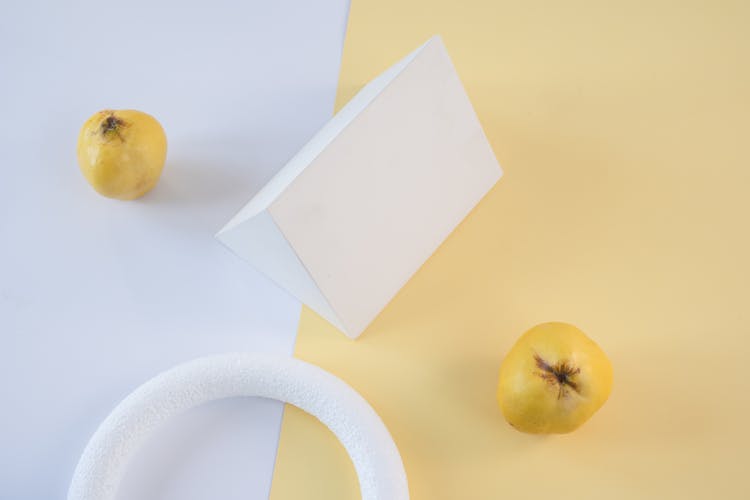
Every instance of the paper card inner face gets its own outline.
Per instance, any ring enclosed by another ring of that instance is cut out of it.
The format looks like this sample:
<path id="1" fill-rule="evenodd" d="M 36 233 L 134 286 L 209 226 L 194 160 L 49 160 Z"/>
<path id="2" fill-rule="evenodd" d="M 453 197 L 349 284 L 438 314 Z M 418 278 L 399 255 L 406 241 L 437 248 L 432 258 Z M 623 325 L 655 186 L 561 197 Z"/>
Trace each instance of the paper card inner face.
<path id="1" fill-rule="evenodd" d="M 307 304 L 323 317 L 339 329 L 343 329 L 341 322 L 279 229 L 268 212 L 264 211 L 230 230 L 221 232 L 217 237 L 237 255 L 247 261 L 258 270 L 270 278 L 303 303 Z"/>

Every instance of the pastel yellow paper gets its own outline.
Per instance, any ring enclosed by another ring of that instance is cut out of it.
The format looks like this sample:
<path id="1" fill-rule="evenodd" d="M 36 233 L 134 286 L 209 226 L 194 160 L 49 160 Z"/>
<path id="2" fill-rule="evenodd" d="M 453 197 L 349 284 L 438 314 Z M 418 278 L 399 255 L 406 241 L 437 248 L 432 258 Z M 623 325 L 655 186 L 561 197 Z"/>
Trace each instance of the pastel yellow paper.
<path id="1" fill-rule="evenodd" d="M 413 500 L 559 498 L 589 499 L 750 498 L 747 470 L 750 445 L 750 78 L 750 2 L 539 2 L 399 0 L 353 0 L 342 66 L 339 107 L 364 83 L 434 34 L 441 33 L 505 172 L 505 177 L 405 287 L 358 341 L 351 342 L 306 308 L 302 315 L 295 355 L 336 373 L 362 393 L 382 416 L 402 453 Z M 581 430 L 566 436 L 539 437 L 517 433 L 504 422 L 494 400 L 497 373 L 504 353 L 528 327 L 550 319 L 575 323 L 600 344 L 614 362 L 615 384 L 610 401 Z M 272 494 L 273 500 L 359 499 L 353 468 L 333 436 L 311 417 L 290 409 L 285 415 Z"/>

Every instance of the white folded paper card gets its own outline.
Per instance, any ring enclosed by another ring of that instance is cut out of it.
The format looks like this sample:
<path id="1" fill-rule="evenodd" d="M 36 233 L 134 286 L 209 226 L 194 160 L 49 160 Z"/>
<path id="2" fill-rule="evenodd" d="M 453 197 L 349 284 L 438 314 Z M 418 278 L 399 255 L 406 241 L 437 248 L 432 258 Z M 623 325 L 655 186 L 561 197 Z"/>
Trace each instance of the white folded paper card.
<path id="1" fill-rule="evenodd" d="M 349 336 L 356 339 L 369 324 L 503 174 L 440 38 L 436 36 L 369 83 L 314 136 L 217 235 L 218 239 Z"/>

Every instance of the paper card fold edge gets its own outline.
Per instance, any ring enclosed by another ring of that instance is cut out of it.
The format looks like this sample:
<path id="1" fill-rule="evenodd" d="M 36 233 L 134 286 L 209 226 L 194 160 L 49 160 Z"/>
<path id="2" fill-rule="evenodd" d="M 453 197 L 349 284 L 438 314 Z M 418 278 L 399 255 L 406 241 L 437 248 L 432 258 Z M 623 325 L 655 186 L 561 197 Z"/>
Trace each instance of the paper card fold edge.
<path id="1" fill-rule="evenodd" d="M 287 240 L 269 212 L 263 211 L 227 229 L 223 229 L 215 237 L 234 253 L 296 298 L 307 305 L 340 330 L 347 333 L 341 321 Z"/>

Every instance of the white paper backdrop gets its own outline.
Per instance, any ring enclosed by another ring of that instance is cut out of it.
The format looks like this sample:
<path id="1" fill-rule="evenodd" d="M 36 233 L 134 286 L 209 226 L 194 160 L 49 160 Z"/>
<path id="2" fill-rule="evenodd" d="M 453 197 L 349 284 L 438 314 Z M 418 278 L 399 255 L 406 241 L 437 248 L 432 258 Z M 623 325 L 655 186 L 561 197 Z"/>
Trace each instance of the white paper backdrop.
<path id="1" fill-rule="evenodd" d="M 0 499 L 62 499 L 78 457 L 94 428 L 126 394 L 159 371 L 201 355 L 239 350 L 291 353 L 296 331 L 300 304 L 224 249 L 212 236 L 331 115 L 348 6 L 346 0 L 249 2 L 211 1 L 46 2 L 3 2 L 0 6 L 0 472 Z M 121 499 L 260 499 L 268 496 L 280 421 L 281 404 L 249 399 L 220 402 L 188 413 L 157 433 L 130 469 L 121 490 Z M 75 145 L 79 127 L 90 114 L 102 108 L 137 108 L 151 113 L 163 123 L 169 139 L 168 161 L 160 185 L 142 200 L 124 203 L 100 197 L 85 183 L 76 166 Z"/>

